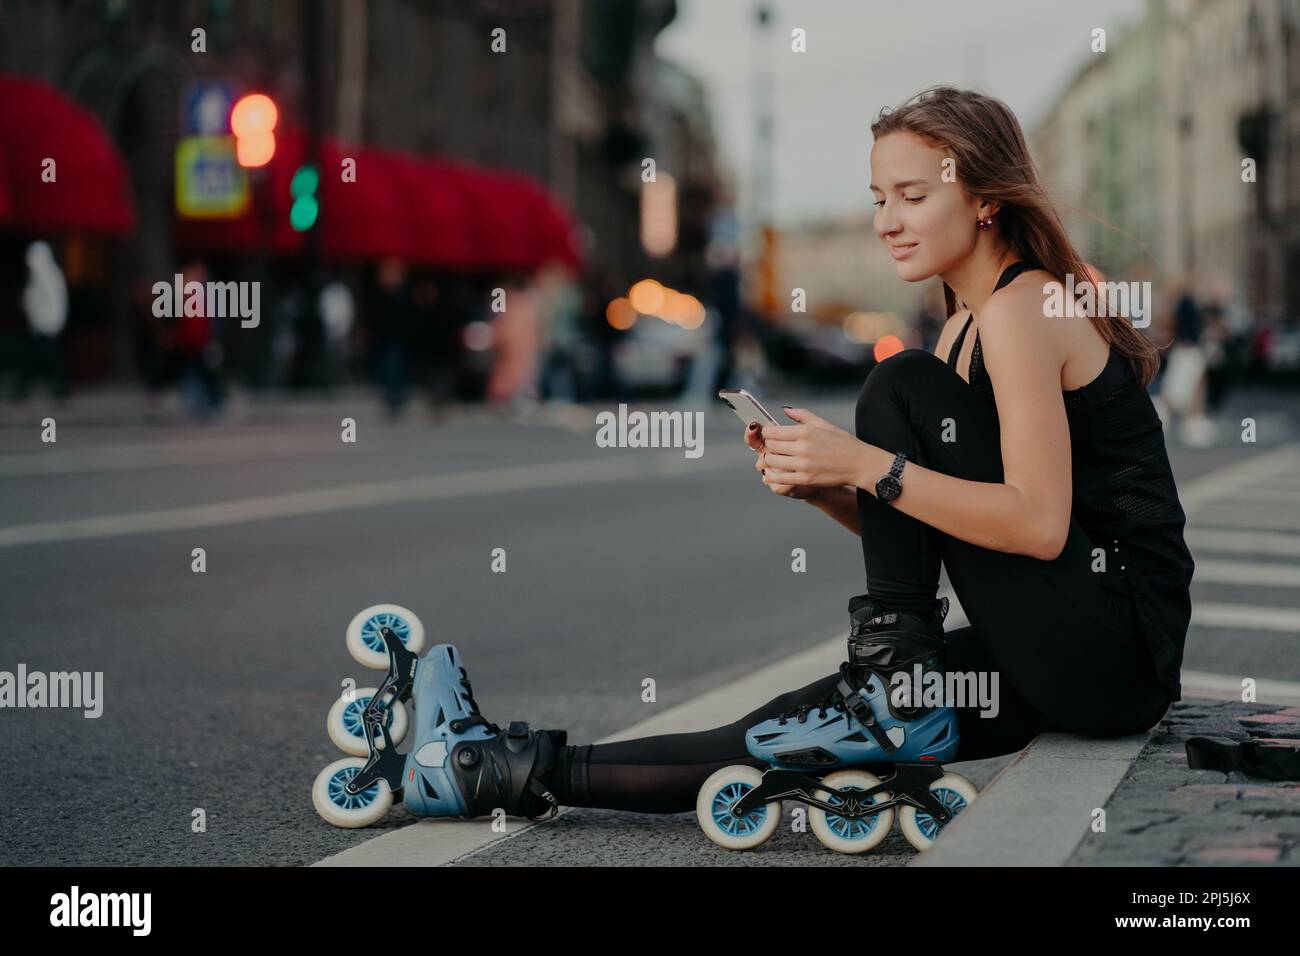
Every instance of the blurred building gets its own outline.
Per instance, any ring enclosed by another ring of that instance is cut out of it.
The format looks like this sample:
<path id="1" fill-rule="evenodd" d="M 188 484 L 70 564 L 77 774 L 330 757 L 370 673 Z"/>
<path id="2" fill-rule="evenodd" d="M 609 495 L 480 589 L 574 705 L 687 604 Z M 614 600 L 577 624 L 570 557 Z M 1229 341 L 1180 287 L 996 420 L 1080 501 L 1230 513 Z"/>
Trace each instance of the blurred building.
<path id="1" fill-rule="evenodd" d="M 685 288 L 705 281 L 704 254 L 717 181 L 714 145 L 702 89 L 694 79 L 654 56 L 654 37 L 677 16 L 675 0 L 275 0 L 76 0 L 58 4 L 8 0 L 0 40 L 0 72 L 43 78 L 96 115 L 125 159 L 134 192 L 137 226 L 123 241 L 100 244 L 88 254 L 101 264 L 93 274 L 105 283 L 116 376 L 130 374 L 132 314 L 140 308 L 139 282 L 171 277 L 182 259 L 177 249 L 174 189 L 176 146 L 183 131 L 186 90 L 197 80 L 225 81 L 239 91 L 264 91 L 276 101 L 282 125 L 338 142 L 437 157 L 528 174 L 540 181 L 579 224 L 590 274 L 626 281 L 649 274 Z M 669 253 L 650 258 L 640 243 L 641 162 L 648 157 L 677 182 L 677 239 Z M 247 264 L 230 263 L 225 278 L 242 278 Z M 204 30 L 205 52 L 193 51 L 195 29 Z"/>
<path id="2" fill-rule="evenodd" d="M 777 271 L 785 293 L 774 318 L 780 323 L 792 319 L 790 289 L 803 289 L 807 294 L 807 315 L 814 320 L 839 321 L 836 312 L 860 310 L 889 311 L 905 316 L 914 309 L 921 287 L 899 281 L 895 264 L 885 245 L 875 233 L 872 214 L 803 224 L 781 230 L 777 256 Z"/>
<path id="3" fill-rule="evenodd" d="M 1085 254 L 1111 278 L 1156 279 L 1166 291 L 1190 276 L 1200 294 L 1236 299 L 1257 315 L 1300 315 L 1300 44 L 1300 1 L 1281 0 L 1148 0 L 1143 18 L 1128 31 L 1107 37 L 1107 52 L 1095 54 L 1066 87 L 1032 137 L 1035 156 L 1047 186 L 1069 211 L 1068 226 Z M 1254 159 L 1255 182 L 1243 181 L 1243 160 Z"/>

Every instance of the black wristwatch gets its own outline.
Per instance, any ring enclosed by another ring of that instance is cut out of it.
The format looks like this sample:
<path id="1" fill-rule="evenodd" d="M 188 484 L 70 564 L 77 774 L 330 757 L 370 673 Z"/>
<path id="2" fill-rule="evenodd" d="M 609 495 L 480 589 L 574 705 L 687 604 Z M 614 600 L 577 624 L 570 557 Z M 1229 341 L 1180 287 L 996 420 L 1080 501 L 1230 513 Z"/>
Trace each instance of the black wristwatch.
<path id="1" fill-rule="evenodd" d="M 902 493 L 901 476 L 906 458 L 905 453 L 899 451 L 896 456 L 888 474 L 881 477 L 876 483 L 876 496 L 880 501 L 890 502 L 898 498 Z"/>

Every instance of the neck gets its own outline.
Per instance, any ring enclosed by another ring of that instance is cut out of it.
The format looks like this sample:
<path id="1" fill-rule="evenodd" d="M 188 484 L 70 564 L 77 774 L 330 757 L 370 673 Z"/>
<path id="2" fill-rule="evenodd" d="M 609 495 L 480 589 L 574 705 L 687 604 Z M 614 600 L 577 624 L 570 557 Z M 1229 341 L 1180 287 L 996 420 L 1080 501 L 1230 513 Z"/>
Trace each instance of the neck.
<path id="1" fill-rule="evenodd" d="M 940 274 L 941 278 L 954 292 L 959 299 L 976 315 L 990 297 L 1002 271 L 1019 258 L 1012 249 L 999 242 L 978 242 L 972 253 L 949 269 Z"/>

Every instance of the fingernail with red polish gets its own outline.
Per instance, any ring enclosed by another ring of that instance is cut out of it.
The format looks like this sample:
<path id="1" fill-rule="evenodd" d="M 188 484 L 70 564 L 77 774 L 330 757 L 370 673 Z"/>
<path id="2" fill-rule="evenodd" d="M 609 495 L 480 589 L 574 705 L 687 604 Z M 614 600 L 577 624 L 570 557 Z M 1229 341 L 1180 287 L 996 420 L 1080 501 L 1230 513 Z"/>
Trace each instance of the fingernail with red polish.
<path id="1" fill-rule="evenodd" d="M 749 430 L 755 430 L 759 427 L 757 422 L 752 422 L 748 425 Z"/>

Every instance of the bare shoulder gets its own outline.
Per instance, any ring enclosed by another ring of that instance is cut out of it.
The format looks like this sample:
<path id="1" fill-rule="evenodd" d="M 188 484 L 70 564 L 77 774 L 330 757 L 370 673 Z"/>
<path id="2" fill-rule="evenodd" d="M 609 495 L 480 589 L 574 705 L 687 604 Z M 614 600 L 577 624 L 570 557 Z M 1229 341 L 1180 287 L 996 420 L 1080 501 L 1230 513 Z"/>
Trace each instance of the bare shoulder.
<path id="1" fill-rule="evenodd" d="M 1051 299 L 1052 287 L 1061 285 L 1048 271 L 1036 269 L 1023 273 L 993 295 L 982 308 L 980 318 L 982 337 L 987 339 L 991 333 L 995 338 L 1007 333 L 1040 341 L 1053 338 L 1052 324 L 1041 321 L 1047 316 L 1047 304 Z"/>
<path id="2" fill-rule="evenodd" d="M 961 329 L 970 316 L 970 310 L 962 309 L 956 312 L 947 320 L 935 345 L 933 354 L 946 362 L 948 353 Z"/>

